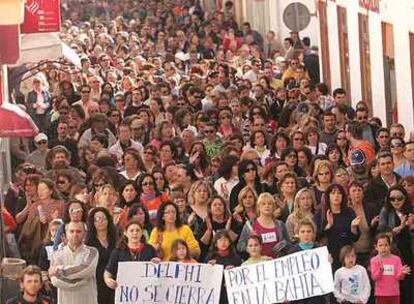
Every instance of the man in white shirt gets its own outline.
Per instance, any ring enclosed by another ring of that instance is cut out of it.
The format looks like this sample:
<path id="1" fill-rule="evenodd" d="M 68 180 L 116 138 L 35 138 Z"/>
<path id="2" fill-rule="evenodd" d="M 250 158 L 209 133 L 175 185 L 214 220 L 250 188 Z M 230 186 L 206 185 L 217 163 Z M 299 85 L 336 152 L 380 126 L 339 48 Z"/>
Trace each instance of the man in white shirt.
<path id="1" fill-rule="evenodd" d="M 53 254 L 49 273 L 52 283 L 58 290 L 58 304 L 77 304 L 82 303 L 97 304 L 96 270 L 99 254 L 96 248 L 84 245 L 84 241 L 86 230 L 86 225 L 82 222 L 69 222 L 65 227 L 68 244 L 57 251 Z"/>

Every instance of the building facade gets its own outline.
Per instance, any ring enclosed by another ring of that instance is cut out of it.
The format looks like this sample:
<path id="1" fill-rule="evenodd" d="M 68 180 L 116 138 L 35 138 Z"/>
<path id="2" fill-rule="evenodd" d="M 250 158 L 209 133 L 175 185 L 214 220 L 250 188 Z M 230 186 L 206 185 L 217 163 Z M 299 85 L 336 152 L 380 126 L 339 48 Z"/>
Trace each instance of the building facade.
<path id="1" fill-rule="evenodd" d="M 309 36 L 313 45 L 318 45 L 323 79 L 331 88 L 344 87 L 349 93 L 349 102 L 354 105 L 360 100 L 364 100 L 369 106 L 373 116 L 379 117 L 388 126 L 395 122 L 402 123 L 407 130 L 414 130 L 414 0 L 300 0 L 296 1 L 282 0 L 243 0 L 238 2 L 235 12 L 239 14 L 238 19 L 242 21 L 249 21 L 253 27 L 264 33 L 268 30 L 272 30 L 276 32 L 280 40 L 289 36 L 290 29 L 286 25 L 284 19 L 286 7 L 297 1 L 306 6 L 310 14 L 310 23 L 300 33 L 300 37 Z M 309 17 L 300 14 L 295 17 L 305 18 Z"/>

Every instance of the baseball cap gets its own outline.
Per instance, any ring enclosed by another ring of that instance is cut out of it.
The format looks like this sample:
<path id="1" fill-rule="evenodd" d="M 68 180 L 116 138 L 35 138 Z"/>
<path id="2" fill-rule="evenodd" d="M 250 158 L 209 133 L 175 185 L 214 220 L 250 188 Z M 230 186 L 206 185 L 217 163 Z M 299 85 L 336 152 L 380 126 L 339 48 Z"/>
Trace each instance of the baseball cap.
<path id="1" fill-rule="evenodd" d="M 39 141 L 46 140 L 47 142 L 48 138 L 47 135 L 44 133 L 41 133 L 37 134 L 34 138 L 34 140 L 37 144 Z"/>
<path id="2" fill-rule="evenodd" d="M 350 161 L 351 166 L 355 166 L 362 165 L 366 163 L 366 157 L 364 153 L 361 149 L 356 149 L 351 152 Z"/>

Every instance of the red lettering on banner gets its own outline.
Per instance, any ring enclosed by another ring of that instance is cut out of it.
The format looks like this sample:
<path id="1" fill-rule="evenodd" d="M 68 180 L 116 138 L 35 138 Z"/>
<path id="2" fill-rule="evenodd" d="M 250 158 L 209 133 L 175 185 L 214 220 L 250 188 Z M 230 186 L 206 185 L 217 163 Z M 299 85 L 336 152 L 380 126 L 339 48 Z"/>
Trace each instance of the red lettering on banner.
<path id="1" fill-rule="evenodd" d="M 359 0 L 359 3 L 360 7 L 367 9 L 374 12 L 379 13 L 380 9 L 380 1 L 382 0 Z"/>
<path id="2" fill-rule="evenodd" d="M 60 32 L 60 0 L 27 0 L 25 4 L 25 8 L 24 21 L 21 27 L 21 32 L 24 33 L 56 32 Z"/>

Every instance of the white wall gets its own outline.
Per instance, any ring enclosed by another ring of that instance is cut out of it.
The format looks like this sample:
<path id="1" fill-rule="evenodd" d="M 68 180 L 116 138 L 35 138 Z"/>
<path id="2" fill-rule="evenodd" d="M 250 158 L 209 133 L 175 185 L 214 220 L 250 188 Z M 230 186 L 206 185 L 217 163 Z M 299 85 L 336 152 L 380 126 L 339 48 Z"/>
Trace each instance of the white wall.
<path id="1" fill-rule="evenodd" d="M 373 116 L 379 117 L 385 124 L 386 120 L 385 92 L 384 81 L 383 51 L 382 38 L 382 33 L 381 20 L 380 15 L 376 13 L 370 12 L 368 16 L 369 29 L 370 57 L 371 71 L 366 71 L 367 73 L 371 72 L 372 100 Z"/>
<path id="2" fill-rule="evenodd" d="M 358 16 L 359 6 L 357 1 L 341 0 L 337 4 L 347 9 L 347 18 L 349 58 L 349 71 L 350 75 L 351 91 L 350 93 L 352 105 L 355 106 L 358 101 L 362 99 L 361 77 L 360 64 L 360 57 L 359 34 L 359 21 Z"/>
<path id="3" fill-rule="evenodd" d="M 331 75 L 331 88 L 332 92 L 335 88 L 341 87 L 341 79 L 340 58 L 339 43 L 338 30 L 337 7 L 335 3 L 327 1 L 327 6 L 328 30 L 329 56 Z"/>
<path id="4" fill-rule="evenodd" d="M 381 8 L 384 10 L 384 21 L 389 22 L 393 24 L 394 38 L 395 70 L 396 76 L 397 98 L 398 119 L 400 123 L 402 123 L 407 130 L 414 130 L 414 122 L 413 103 L 411 83 L 411 69 L 409 35 L 410 27 L 414 30 L 414 22 L 412 18 L 414 11 L 414 2 L 408 3 L 410 2 L 404 0 L 397 3 L 393 1 L 386 1 Z"/>

